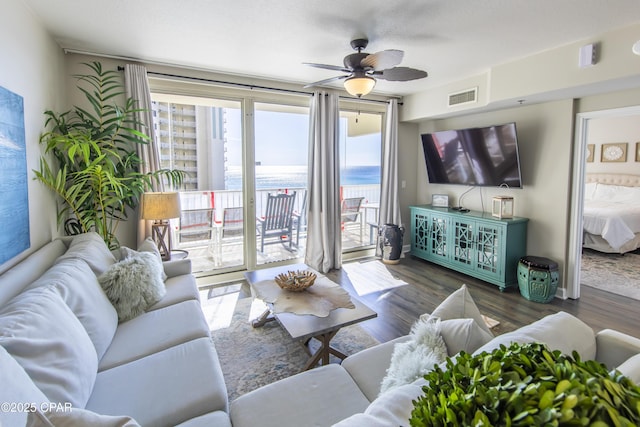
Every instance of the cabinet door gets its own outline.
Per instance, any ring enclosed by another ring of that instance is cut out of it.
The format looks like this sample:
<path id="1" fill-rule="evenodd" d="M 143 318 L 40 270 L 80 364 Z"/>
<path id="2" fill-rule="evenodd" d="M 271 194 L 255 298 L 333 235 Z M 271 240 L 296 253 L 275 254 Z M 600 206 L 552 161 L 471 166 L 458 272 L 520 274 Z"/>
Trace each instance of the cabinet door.
<path id="1" fill-rule="evenodd" d="M 453 217 L 452 220 L 452 246 L 451 261 L 459 266 L 458 267 L 467 270 L 473 268 L 474 262 L 475 232 L 476 224 L 463 218 Z"/>
<path id="2" fill-rule="evenodd" d="M 498 279 L 502 279 L 504 272 L 504 255 L 502 254 L 505 235 L 505 227 L 500 225 L 496 225 L 488 223 L 478 223 L 476 237 L 477 240 L 474 261 L 476 270 L 490 276 L 492 276 Z"/>
<path id="3" fill-rule="evenodd" d="M 412 218 L 411 227 L 412 236 L 411 247 L 412 252 L 420 256 L 424 256 L 428 253 L 429 241 L 429 216 L 428 212 L 416 209 L 413 209 L 411 213 Z"/>
<path id="4" fill-rule="evenodd" d="M 428 246 L 427 250 L 430 257 L 445 260 L 449 258 L 448 253 L 448 249 L 449 243 L 447 235 L 448 230 L 449 218 L 446 216 L 437 215 L 432 213 L 429 218 L 428 239 Z"/>

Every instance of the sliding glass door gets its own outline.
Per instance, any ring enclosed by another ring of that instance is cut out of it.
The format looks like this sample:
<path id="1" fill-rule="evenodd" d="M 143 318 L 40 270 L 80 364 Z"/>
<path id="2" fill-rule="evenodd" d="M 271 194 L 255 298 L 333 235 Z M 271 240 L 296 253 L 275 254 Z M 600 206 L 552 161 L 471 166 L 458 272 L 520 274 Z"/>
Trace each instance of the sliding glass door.
<path id="1" fill-rule="evenodd" d="M 173 246 L 178 256 L 187 256 L 191 259 L 193 272 L 199 273 L 245 266 L 245 234 L 243 194 L 242 119 L 241 101 L 208 98 L 153 94 L 154 125 L 157 131 L 162 167 L 183 170 L 188 174 L 180 190 L 181 214 L 179 218 L 172 220 Z"/>

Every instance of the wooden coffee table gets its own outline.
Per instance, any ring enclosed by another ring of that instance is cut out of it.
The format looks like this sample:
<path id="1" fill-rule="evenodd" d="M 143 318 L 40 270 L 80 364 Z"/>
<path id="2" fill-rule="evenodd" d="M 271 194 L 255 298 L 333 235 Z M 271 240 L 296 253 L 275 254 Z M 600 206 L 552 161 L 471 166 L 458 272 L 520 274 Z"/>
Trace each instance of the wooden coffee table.
<path id="1" fill-rule="evenodd" d="M 301 342 L 311 357 L 305 366 L 305 370 L 313 368 L 320 362 L 323 366 L 329 363 L 329 358 L 331 354 L 341 359 L 348 357 L 335 348 L 331 347 L 330 342 L 341 328 L 376 317 L 377 313 L 351 295 L 351 300 L 355 308 L 337 308 L 331 311 L 327 317 L 320 317 L 312 315 L 300 315 L 288 312 L 271 313 L 272 306 L 268 303 L 269 310 L 252 323 L 256 327 L 262 326 L 267 321 L 272 319 L 277 321 L 293 339 Z M 255 286 L 259 286 L 260 281 L 272 280 L 278 274 L 290 271 L 311 269 L 304 264 L 296 264 L 248 272 L 245 273 L 245 277 L 255 295 Z M 320 341 L 320 348 L 313 354 L 309 345 L 312 339 Z"/>

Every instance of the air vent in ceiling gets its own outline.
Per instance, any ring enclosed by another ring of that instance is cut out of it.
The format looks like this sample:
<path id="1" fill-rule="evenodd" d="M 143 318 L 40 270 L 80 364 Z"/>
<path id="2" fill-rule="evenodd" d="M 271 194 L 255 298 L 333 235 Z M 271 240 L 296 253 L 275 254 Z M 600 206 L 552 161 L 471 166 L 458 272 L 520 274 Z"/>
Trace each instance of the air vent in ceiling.
<path id="1" fill-rule="evenodd" d="M 477 102 L 477 92 L 478 88 L 477 87 L 454 93 L 448 95 L 448 107 L 455 106 L 466 104 L 473 103 Z"/>

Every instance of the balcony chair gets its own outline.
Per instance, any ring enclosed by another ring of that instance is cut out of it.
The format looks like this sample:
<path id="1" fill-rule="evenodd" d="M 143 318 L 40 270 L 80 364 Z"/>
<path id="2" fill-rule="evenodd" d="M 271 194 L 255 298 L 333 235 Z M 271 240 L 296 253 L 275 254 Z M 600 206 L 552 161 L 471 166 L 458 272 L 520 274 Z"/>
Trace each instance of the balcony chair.
<path id="1" fill-rule="evenodd" d="M 213 237 L 214 228 L 213 215 L 213 209 L 206 209 L 182 210 L 180 216 L 180 224 L 178 232 L 179 237 L 178 241 L 182 244 L 186 244 L 204 241 L 210 241 Z"/>
<path id="2" fill-rule="evenodd" d="M 293 212 L 293 228 L 296 232 L 296 247 L 299 247 L 299 243 L 300 235 L 301 231 L 306 233 L 307 225 L 307 204 L 306 189 L 303 194 L 304 194 L 301 208 L 299 212 L 297 210 Z"/>
<path id="3" fill-rule="evenodd" d="M 274 195 L 270 193 L 267 196 L 265 215 L 257 218 L 256 228 L 260 239 L 261 248 L 260 252 L 264 253 L 264 246 L 270 244 L 282 243 L 288 251 L 293 251 L 293 211 L 295 204 L 296 191 L 289 194 L 278 194 Z M 267 238 L 276 237 L 279 239 L 272 241 L 265 241 Z M 288 247 L 285 245 L 288 241 Z"/>
<path id="4" fill-rule="evenodd" d="M 223 212 L 222 235 L 222 240 L 228 239 L 235 238 L 243 236 L 244 227 L 243 220 L 243 207 L 233 207 L 231 208 L 224 208 Z"/>
<path id="5" fill-rule="evenodd" d="M 350 223 L 357 224 L 360 229 L 360 240 L 362 243 L 364 231 L 364 225 L 363 216 L 361 212 L 361 207 L 364 197 L 355 197 L 353 198 L 346 198 L 342 200 L 341 209 L 341 221 L 342 229 L 345 230 L 346 228 L 346 224 Z"/>

